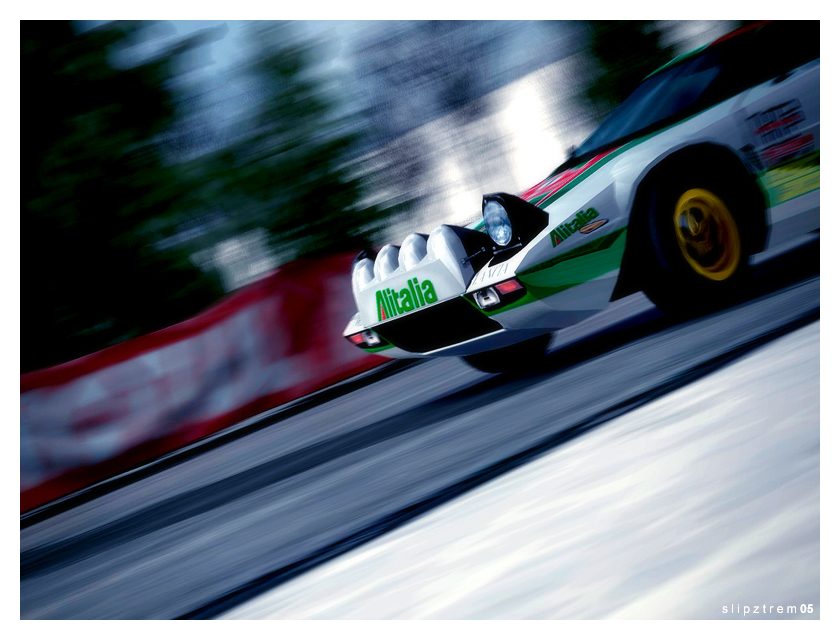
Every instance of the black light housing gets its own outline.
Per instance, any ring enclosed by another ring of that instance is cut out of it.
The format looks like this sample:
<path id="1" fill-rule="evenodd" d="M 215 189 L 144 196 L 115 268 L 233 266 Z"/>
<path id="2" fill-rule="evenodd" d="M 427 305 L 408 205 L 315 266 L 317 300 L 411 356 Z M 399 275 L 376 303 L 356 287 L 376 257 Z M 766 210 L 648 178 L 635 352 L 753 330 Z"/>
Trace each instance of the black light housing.
<path id="1" fill-rule="evenodd" d="M 461 242 L 467 254 L 463 261 L 464 264 L 470 263 L 474 271 L 478 271 L 482 267 L 493 257 L 494 251 L 494 244 L 487 234 L 482 231 L 475 230 L 464 227 L 449 225 L 443 225 L 451 230 Z"/>
<path id="2" fill-rule="evenodd" d="M 496 253 L 523 246 L 529 242 L 541 231 L 548 226 L 548 214 L 541 209 L 516 196 L 505 193 L 494 193 L 483 196 L 482 212 L 483 217 L 489 202 L 495 202 L 501 205 L 507 214 L 512 230 L 512 237 L 509 243 L 502 245 L 494 243 L 498 248 Z"/>

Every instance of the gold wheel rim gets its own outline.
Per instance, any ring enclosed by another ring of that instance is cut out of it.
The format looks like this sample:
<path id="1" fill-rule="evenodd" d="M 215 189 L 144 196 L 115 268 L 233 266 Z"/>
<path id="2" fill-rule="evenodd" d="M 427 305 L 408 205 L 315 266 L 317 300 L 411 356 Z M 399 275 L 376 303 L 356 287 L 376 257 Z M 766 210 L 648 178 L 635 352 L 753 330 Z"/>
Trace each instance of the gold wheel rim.
<path id="1" fill-rule="evenodd" d="M 678 245 L 684 258 L 694 271 L 705 278 L 716 281 L 727 280 L 736 270 L 741 258 L 741 243 L 738 229 L 734 219 L 723 201 L 710 191 L 703 189 L 689 189 L 680 197 L 675 208 L 673 217 L 675 233 Z"/>

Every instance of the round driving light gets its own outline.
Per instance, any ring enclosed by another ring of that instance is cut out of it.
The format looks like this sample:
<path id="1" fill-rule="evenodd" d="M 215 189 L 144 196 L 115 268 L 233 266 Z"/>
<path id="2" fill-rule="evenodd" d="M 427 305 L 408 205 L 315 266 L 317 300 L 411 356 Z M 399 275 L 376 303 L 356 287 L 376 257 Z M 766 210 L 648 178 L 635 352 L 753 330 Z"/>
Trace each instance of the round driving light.
<path id="1" fill-rule="evenodd" d="M 512 227 L 507 213 L 503 206 L 496 200 L 488 200 L 485 204 L 483 211 L 483 215 L 487 232 L 496 244 L 500 246 L 505 246 L 510 243 L 512 236 Z"/>

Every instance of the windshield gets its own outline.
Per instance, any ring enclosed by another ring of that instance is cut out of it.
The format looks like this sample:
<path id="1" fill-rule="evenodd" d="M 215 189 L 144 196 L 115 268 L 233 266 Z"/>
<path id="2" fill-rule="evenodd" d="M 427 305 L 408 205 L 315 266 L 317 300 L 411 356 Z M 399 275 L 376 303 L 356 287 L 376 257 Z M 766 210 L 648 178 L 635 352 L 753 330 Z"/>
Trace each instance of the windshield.
<path id="1" fill-rule="evenodd" d="M 721 69 L 718 52 L 710 51 L 667 69 L 648 78 L 631 94 L 629 98 L 613 111 L 588 139 L 576 151 L 574 155 L 578 157 L 591 153 L 604 146 L 681 115 L 687 115 L 705 103 L 709 89 L 719 75 Z"/>

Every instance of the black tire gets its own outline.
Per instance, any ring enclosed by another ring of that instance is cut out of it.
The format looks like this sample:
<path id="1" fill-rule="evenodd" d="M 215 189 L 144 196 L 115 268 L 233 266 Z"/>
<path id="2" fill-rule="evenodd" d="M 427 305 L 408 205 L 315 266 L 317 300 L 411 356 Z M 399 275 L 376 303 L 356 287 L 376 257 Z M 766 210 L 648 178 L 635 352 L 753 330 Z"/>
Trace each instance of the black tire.
<path id="1" fill-rule="evenodd" d="M 463 356 L 463 360 L 472 367 L 483 372 L 498 373 L 513 371 L 524 371 L 537 365 L 544 357 L 552 334 L 546 334 L 503 348 L 467 356 Z"/>
<path id="2" fill-rule="evenodd" d="M 679 171 L 673 171 L 655 185 L 640 213 L 645 216 L 641 237 L 642 289 L 653 302 L 666 313 L 679 316 L 694 315 L 723 307 L 733 303 L 743 291 L 749 256 L 745 242 L 749 229 L 745 229 L 745 191 L 725 178 L 694 167 Z"/>

